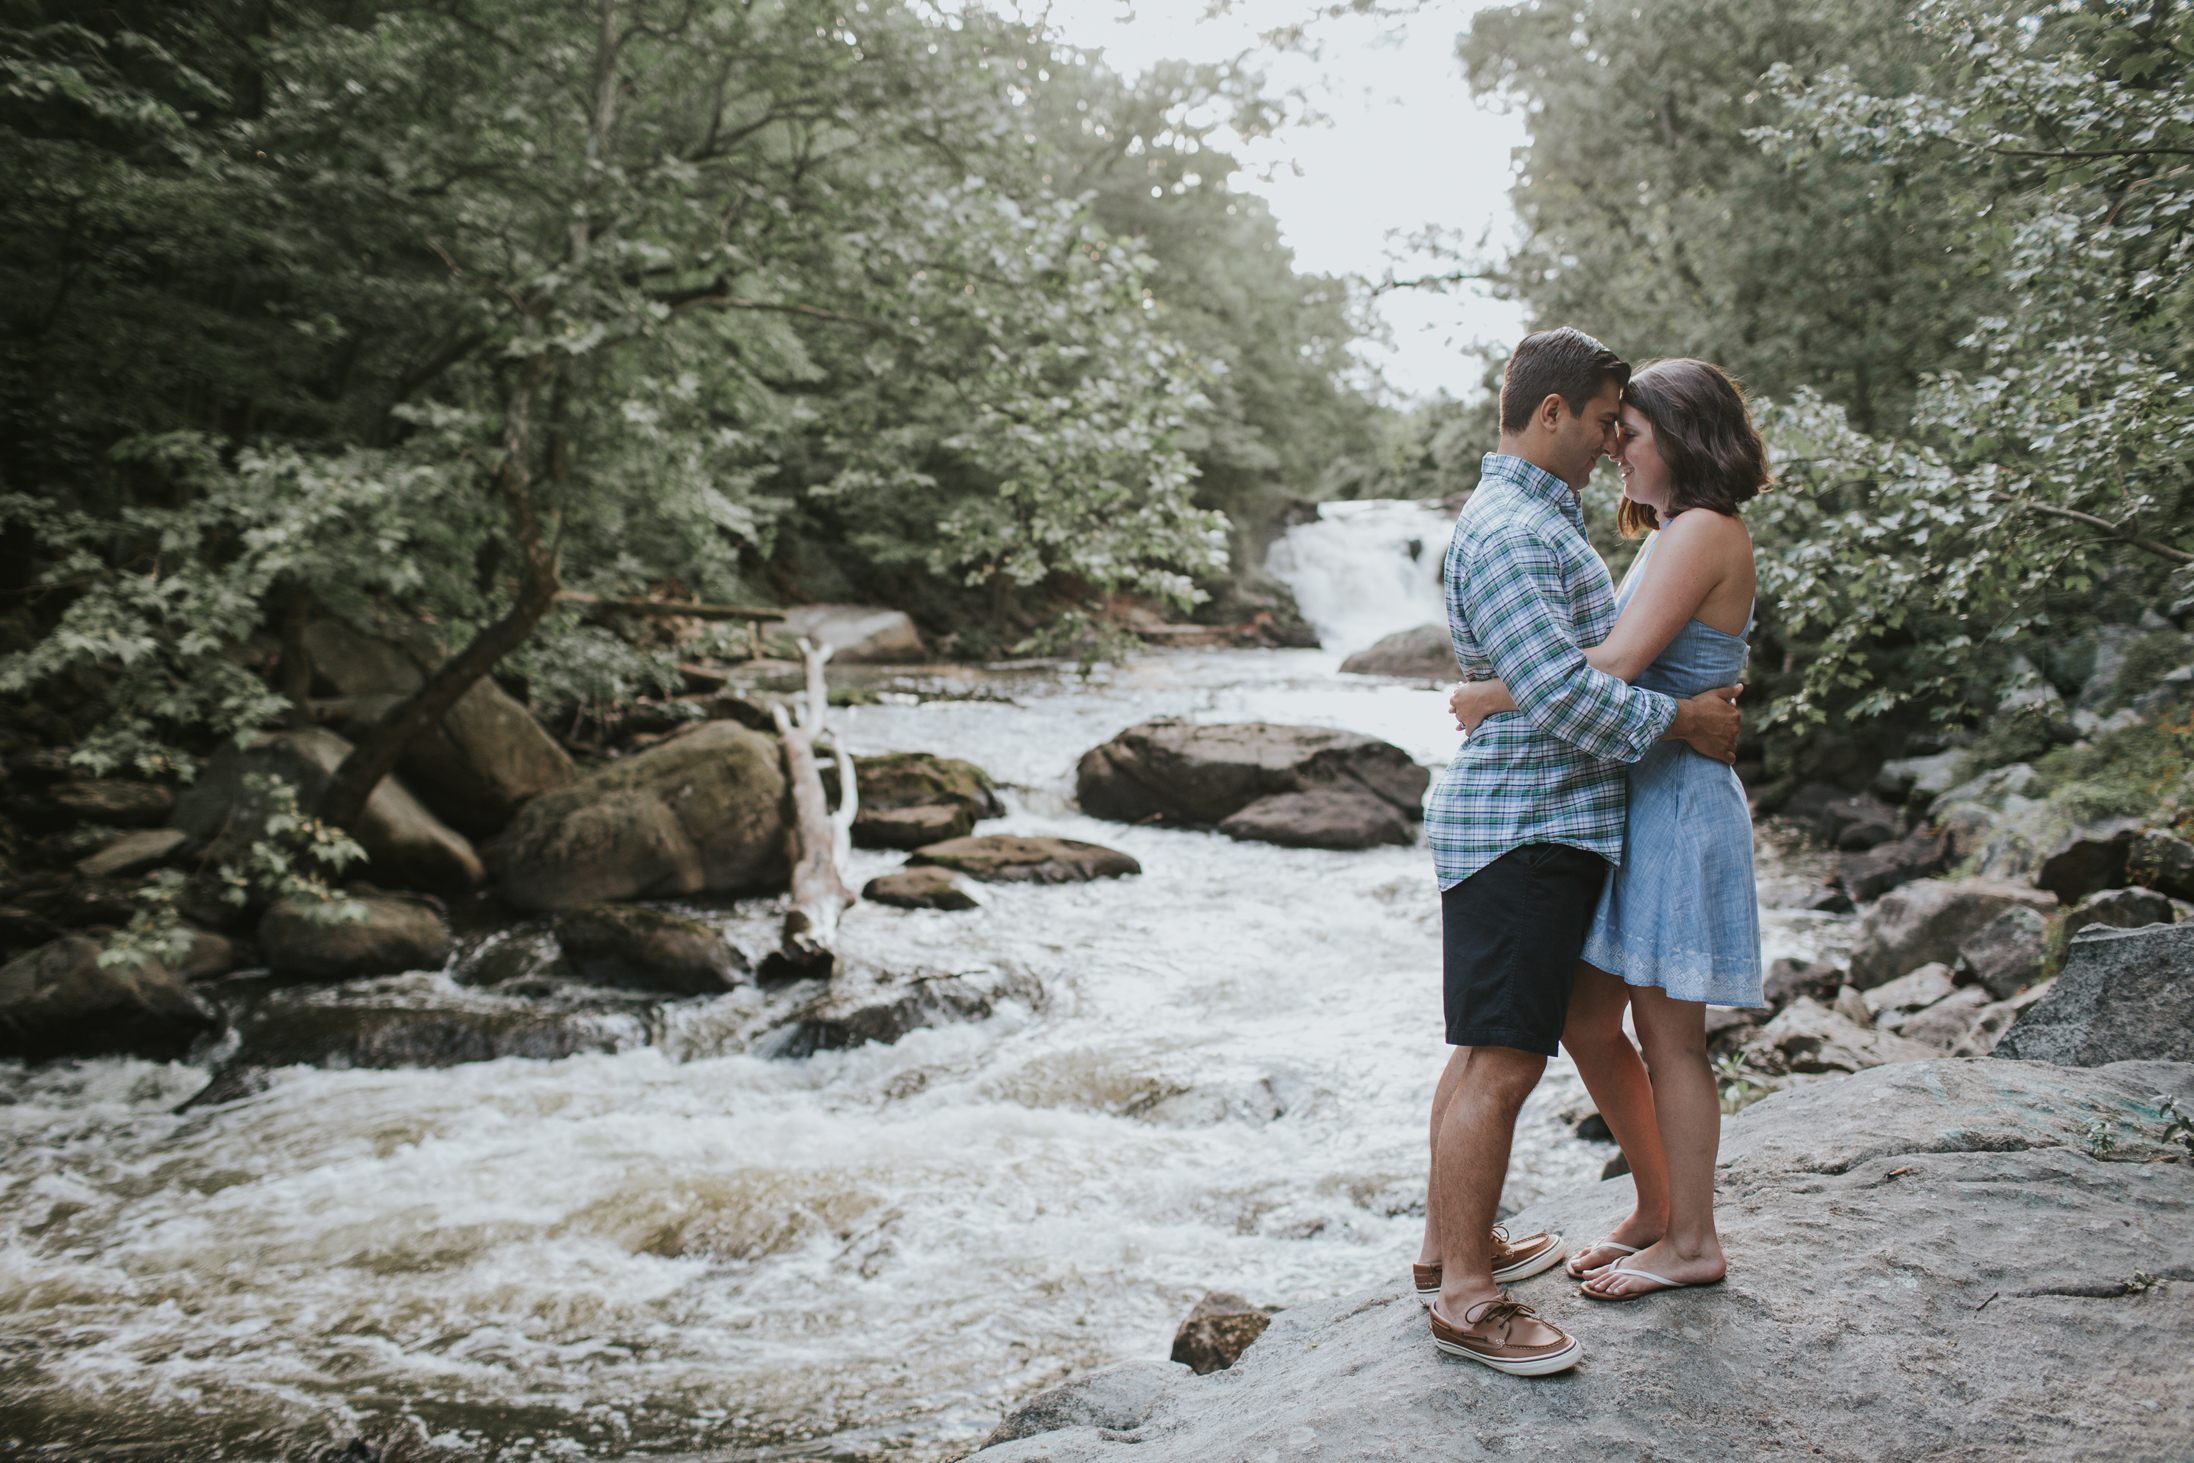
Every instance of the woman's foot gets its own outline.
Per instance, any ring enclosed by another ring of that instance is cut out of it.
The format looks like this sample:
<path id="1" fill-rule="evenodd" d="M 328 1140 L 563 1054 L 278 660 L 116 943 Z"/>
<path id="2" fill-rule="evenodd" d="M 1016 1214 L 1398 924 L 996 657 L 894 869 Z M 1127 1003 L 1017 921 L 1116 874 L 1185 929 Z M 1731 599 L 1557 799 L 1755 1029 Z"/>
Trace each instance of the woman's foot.
<path id="1" fill-rule="evenodd" d="M 1661 1239 L 1663 1227 L 1650 1224 L 1633 1212 L 1603 1240 L 1586 1247 L 1571 1256 L 1565 1271 L 1571 1278 L 1581 1280 L 1593 1272 L 1618 1263 L 1633 1263 L 1632 1257 Z"/>
<path id="2" fill-rule="evenodd" d="M 1620 1260 L 1621 1268 L 1648 1272 L 1680 1285 L 1710 1284 L 1726 1276 L 1726 1261 L 1717 1243 L 1710 1243 L 1685 1257 L 1674 1243 L 1663 1240 Z M 1665 1288 L 1646 1276 L 1599 1273 L 1584 1277 L 1582 1288 L 1602 1298 L 1620 1298 Z"/>

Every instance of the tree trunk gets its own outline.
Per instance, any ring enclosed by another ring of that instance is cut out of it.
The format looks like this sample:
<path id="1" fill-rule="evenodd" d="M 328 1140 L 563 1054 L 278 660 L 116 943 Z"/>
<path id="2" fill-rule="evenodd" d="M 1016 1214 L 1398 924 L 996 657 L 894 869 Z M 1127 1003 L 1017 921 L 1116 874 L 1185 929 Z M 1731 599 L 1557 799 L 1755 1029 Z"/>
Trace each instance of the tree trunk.
<path id="1" fill-rule="evenodd" d="M 842 747 L 835 748 L 842 802 L 835 816 L 829 810 L 816 761 L 815 744 L 824 729 L 828 698 L 823 670 L 833 648 L 800 641 L 807 668 L 807 705 L 797 723 L 781 705 L 773 707 L 796 818 L 788 837 L 793 864 L 791 879 L 792 906 L 785 918 L 780 949 L 765 961 L 764 973 L 772 979 L 830 976 L 835 962 L 835 940 L 840 916 L 855 898 L 838 873 L 850 851 L 850 829 L 859 805 L 854 766 Z"/>
<path id="2" fill-rule="evenodd" d="M 416 693 L 396 706 L 358 742 L 337 769 L 314 811 L 322 821 L 353 832 L 372 792 L 391 771 L 412 739 L 445 716 L 506 655 L 524 644 L 554 603 L 560 585 L 554 556 L 544 539 L 533 495 L 533 413 L 539 389 L 553 369 L 541 356 L 523 364 L 505 413 L 504 460 L 496 477 L 523 566 L 512 608 L 436 671 Z"/>
<path id="3" fill-rule="evenodd" d="M 308 703 L 314 667 L 305 640 L 305 631 L 314 602 L 311 588 L 299 583 L 291 583 L 284 594 L 278 667 L 279 691 L 291 703 L 285 722 L 291 729 L 306 729 L 316 724 Z"/>

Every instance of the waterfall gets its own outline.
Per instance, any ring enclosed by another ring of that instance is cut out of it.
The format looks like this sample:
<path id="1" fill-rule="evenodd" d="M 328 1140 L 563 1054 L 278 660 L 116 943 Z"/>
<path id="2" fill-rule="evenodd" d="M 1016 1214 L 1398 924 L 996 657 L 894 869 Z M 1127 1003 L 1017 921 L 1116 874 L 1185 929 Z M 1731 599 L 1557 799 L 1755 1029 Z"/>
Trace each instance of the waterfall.
<path id="1" fill-rule="evenodd" d="M 1266 568 L 1292 590 L 1305 617 L 1318 631 L 1327 650 L 1345 652 L 1361 649 L 1391 633 L 1446 620 L 1440 572 L 1455 517 L 1436 504 L 1407 500 L 1331 501 L 1320 506 L 1318 520 L 1291 528 L 1270 548 Z"/>

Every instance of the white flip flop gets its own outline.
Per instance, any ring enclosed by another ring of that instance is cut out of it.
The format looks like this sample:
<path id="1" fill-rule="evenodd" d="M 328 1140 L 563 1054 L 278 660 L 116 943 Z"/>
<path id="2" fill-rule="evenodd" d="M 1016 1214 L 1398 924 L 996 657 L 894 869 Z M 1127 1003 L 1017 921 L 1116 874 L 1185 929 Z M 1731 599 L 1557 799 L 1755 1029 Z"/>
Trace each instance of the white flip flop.
<path id="1" fill-rule="evenodd" d="M 1618 1250 L 1626 1255 L 1633 1255 L 1640 1252 L 1638 1247 L 1633 1247 L 1608 1239 L 1603 1239 L 1585 1247 L 1576 1253 L 1581 1256 L 1603 1248 Z M 1565 1272 L 1573 1279 L 1584 1279 L 1606 1269 L 1606 1264 L 1580 1271 L 1565 1267 Z"/>
<path id="2" fill-rule="evenodd" d="M 1622 1266 L 1613 1266 L 1589 1273 L 1591 1278 L 1602 1279 L 1617 1276 L 1628 1276 L 1650 1280 L 1663 1289 L 1695 1288 L 1721 1284 L 1724 1277 L 1702 1282 L 1680 1282 L 1637 1268 Z M 1580 1294 L 1597 1301 L 1614 1303 L 1633 1300 L 1660 1293 L 1660 1290 L 1638 1290 L 1612 1295 L 1598 1292 L 1580 1284 Z"/>

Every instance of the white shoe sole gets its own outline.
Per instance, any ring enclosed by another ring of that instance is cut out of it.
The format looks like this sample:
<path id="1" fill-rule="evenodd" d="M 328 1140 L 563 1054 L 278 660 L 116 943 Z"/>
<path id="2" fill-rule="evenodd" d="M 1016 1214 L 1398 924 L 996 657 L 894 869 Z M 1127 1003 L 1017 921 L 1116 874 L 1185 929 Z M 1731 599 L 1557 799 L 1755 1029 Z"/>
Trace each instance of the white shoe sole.
<path id="1" fill-rule="evenodd" d="M 1583 1353 L 1581 1344 L 1572 1339 L 1571 1344 L 1562 1350 L 1545 1356 L 1519 1360 L 1493 1358 L 1464 1346 L 1434 1337 L 1434 1345 L 1444 1353 L 1473 1360 L 1506 1374 L 1520 1376 L 1538 1376 L 1552 1374 L 1572 1368 L 1581 1360 Z"/>
<path id="2" fill-rule="evenodd" d="M 1495 1284 L 1504 1284 L 1536 1275 L 1564 1261 L 1568 1254 L 1565 1244 L 1558 1240 L 1540 1254 L 1491 1273 Z M 1438 1287 L 1428 1289 L 1418 1288 L 1415 1293 L 1421 1304 L 1429 1307 L 1439 1293 Z"/>
<path id="3" fill-rule="evenodd" d="M 1564 1261 L 1568 1253 L 1565 1244 L 1558 1240 L 1540 1254 L 1517 1262 L 1506 1268 L 1494 1271 L 1492 1277 L 1496 1284 L 1504 1284 L 1536 1275 Z"/>

